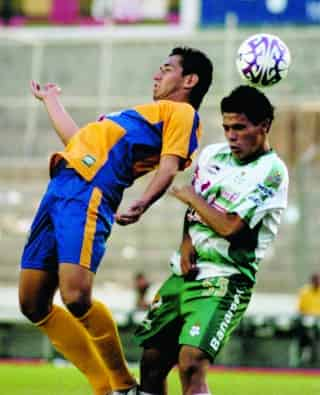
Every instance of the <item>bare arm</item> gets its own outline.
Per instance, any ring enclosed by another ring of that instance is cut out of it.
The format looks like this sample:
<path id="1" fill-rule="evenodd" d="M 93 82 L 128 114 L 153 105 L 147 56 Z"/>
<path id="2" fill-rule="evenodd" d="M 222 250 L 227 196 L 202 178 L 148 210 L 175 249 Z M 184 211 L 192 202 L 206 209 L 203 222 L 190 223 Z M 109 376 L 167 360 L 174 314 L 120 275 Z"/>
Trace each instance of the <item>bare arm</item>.
<path id="1" fill-rule="evenodd" d="M 61 102 L 60 103 L 59 97 L 61 90 L 57 85 L 49 83 L 42 88 L 40 86 L 37 82 L 31 81 L 30 87 L 33 95 L 39 100 L 43 102 L 48 113 L 51 122 L 57 134 L 65 146 L 69 142 L 70 138 L 78 131 L 79 127 L 74 121 L 65 109 Z"/>
<path id="2" fill-rule="evenodd" d="M 222 237 L 229 237 L 234 235 L 241 231 L 246 225 L 239 215 L 231 213 L 222 212 L 211 206 L 200 196 L 195 192 L 192 186 L 184 186 L 180 188 L 172 187 L 171 194 L 184 203 L 192 207 L 200 216 L 205 223 Z"/>
<path id="3" fill-rule="evenodd" d="M 171 184 L 179 169 L 181 160 L 178 156 L 170 155 L 163 155 L 160 160 L 159 167 L 140 199 L 132 204 L 125 213 L 118 213 L 116 216 L 117 223 L 121 225 L 126 225 L 134 223 L 138 221 L 140 217 L 147 209 L 151 205 L 162 196 L 167 189 Z"/>

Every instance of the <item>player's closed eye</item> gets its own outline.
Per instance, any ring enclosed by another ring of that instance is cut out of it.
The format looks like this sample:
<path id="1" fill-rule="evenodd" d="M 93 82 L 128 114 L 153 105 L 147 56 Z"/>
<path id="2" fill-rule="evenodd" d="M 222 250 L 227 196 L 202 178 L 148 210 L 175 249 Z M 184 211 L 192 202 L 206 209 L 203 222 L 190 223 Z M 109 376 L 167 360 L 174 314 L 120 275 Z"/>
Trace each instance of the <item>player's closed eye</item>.
<path id="1" fill-rule="evenodd" d="M 240 131 L 245 129 L 246 127 L 245 125 L 241 124 L 236 124 L 231 126 L 227 125 L 223 125 L 223 128 L 225 132 L 227 132 L 231 130 L 236 131 Z"/>

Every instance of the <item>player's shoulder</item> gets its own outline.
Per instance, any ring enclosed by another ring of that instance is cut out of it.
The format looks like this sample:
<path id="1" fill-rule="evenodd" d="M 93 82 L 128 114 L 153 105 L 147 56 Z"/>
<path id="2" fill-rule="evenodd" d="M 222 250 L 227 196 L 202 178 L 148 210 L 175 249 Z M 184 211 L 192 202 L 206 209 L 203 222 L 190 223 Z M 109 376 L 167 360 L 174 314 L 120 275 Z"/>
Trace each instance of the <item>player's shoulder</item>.
<path id="1" fill-rule="evenodd" d="M 269 156 L 268 155 L 264 158 L 262 159 L 266 167 L 267 165 L 269 175 L 267 176 L 272 177 L 279 182 L 283 182 L 288 183 L 289 179 L 289 176 L 288 169 L 285 163 L 277 153 L 277 152 L 273 150 Z"/>
<path id="2" fill-rule="evenodd" d="M 152 115 L 152 118 L 157 117 L 160 119 L 169 119 L 171 115 L 178 112 L 181 117 L 187 114 L 193 116 L 196 112 L 192 105 L 186 102 L 177 102 L 169 100 L 159 100 L 135 106 L 136 107 L 132 108 L 140 114 L 149 116 Z"/>
<path id="3" fill-rule="evenodd" d="M 216 158 L 221 154 L 222 155 L 228 154 L 229 155 L 231 151 L 227 143 L 215 143 L 214 144 L 210 144 L 206 146 L 201 150 L 200 155 L 199 157 L 203 159 Z"/>
<path id="4" fill-rule="evenodd" d="M 195 110 L 191 104 L 186 102 L 180 102 L 169 100 L 159 100 L 154 103 L 157 105 L 162 109 L 170 111 L 184 111 L 195 112 Z"/>

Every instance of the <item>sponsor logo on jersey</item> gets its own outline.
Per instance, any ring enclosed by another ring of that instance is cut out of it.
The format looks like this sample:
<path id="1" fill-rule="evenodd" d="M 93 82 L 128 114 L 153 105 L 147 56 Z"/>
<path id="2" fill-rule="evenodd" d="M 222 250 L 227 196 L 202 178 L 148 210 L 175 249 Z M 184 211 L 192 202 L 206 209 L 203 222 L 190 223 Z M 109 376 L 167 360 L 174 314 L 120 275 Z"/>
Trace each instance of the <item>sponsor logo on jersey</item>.
<path id="1" fill-rule="evenodd" d="M 249 195 L 247 198 L 247 199 L 252 201 L 257 207 L 259 207 L 263 205 L 263 200 L 260 198 L 254 195 Z"/>
<path id="2" fill-rule="evenodd" d="M 87 166 L 87 167 L 91 167 L 96 162 L 96 158 L 93 156 L 88 154 L 83 157 L 81 161 L 83 161 L 81 162 Z"/>
<path id="3" fill-rule="evenodd" d="M 202 184 L 201 184 L 200 188 L 201 192 L 203 192 L 210 187 L 211 184 L 210 181 L 208 181 L 206 182 Z"/>
<path id="4" fill-rule="evenodd" d="M 282 178 L 280 173 L 278 172 L 276 173 L 271 175 L 266 178 L 266 183 L 268 183 L 270 187 L 276 188 L 281 184 Z"/>
<path id="5" fill-rule="evenodd" d="M 233 182 L 236 184 L 242 184 L 245 180 L 246 172 L 244 171 L 240 171 L 242 172 L 238 174 L 234 177 Z"/>
<path id="6" fill-rule="evenodd" d="M 235 313 L 236 313 L 241 302 L 240 297 L 243 292 L 243 291 L 237 289 L 236 293 L 228 311 L 226 313 L 220 325 L 218 330 L 215 335 L 211 340 L 210 342 L 210 346 L 216 351 L 218 351 L 220 347 L 221 343 L 225 336 L 225 334 L 234 317 Z"/>
<path id="7" fill-rule="evenodd" d="M 190 336 L 195 337 L 195 336 L 199 336 L 200 334 L 200 325 L 196 324 L 192 326 L 189 332 Z"/>
<path id="8" fill-rule="evenodd" d="M 208 166 L 207 170 L 209 174 L 213 175 L 217 175 L 220 171 L 221 169 L 222 168 L 215 164 Z"/>
<path id="9" fill-rule="evenodd" d="M 240 194 L 235 192 L 225 191 L 227 190 L 222 190 L 221 192 L 221 196 L 226 200 L 232 202 L 234 202 L 239 198 Z"/>
<path id="10" fill-rule="evenodd" d="M 258 185 L 258 189 L 260 192 L 260 193 L 264 199 L 268 198 L 272 198 L 270 197 L 274 196 L 274 192 L 271 188 L 267 187 L 264 185 L 260 183 Z"/>

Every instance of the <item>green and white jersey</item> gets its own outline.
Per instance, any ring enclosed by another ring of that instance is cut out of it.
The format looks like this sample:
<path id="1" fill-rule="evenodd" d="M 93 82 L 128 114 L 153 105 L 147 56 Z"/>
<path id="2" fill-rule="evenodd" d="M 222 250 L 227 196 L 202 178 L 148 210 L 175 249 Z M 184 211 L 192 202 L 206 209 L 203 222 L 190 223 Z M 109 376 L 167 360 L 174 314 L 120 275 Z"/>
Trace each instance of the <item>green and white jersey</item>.
<path id="1" fill-rule="evenodd" d="M 235 273 L 242 273 L 254 282 L 259 263 L 277 234 L 281 215 L 287 205 L 288 183 L 288 174 L 286 166 L 276 153 L 272 150 L 248 162 L 240 161 L 233 157 L 228 144 L 214 144 L 207 147 L 201 152 L 193 178 L 193 184 L 196 191 L 201 196 L 213 207 L 223 212 L 236 213 L 247 223 L 249 228 L 228 240 L 220 236 L 211 228 L 206 225 L 194 210 L 188 209 L 187 218 L 189 225 L 189 233 L 198 256 L 197 263 L 200 271 L 196 279 L 200 279 L 216 276 L 229 276 Z M 170 264 L 176 274 L 179 267 L 180 256 L 178 252 L 173 255 Z"/>

